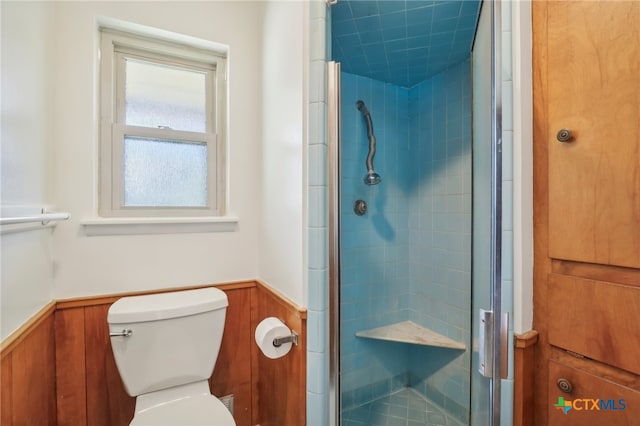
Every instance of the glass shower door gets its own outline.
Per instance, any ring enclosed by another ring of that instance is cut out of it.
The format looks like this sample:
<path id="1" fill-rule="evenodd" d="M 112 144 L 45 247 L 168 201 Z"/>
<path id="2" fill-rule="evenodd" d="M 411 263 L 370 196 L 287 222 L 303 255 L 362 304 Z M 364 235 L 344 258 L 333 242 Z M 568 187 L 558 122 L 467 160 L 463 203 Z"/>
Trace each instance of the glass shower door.
<path id="1" fill-rule="evenodd" d="M 500 187 L 499 116 L 499 94 L 494 91 L 496 84 L 494 58 L 498 57 L 493 35 L 501 33 L 493 28 L 500 9 L 490 1 L 484 1 L 473 54 L 473 172 L 472 263 L 471 290 L 470 311 L 471 335 L 467 347 L 472 359 L 466 365 L 467 375 L 464 380 L 471 383 L 471 390 L 463 391 L 468 402 L 468 418 L 463 422 L 474 425 L 500 425 L 500 373 L 506 357 L 500 354 L 503 326 L 500 296 Z M 342 90 L 340 64 L 331 62 L 328 69 L 329 189 L 330 314 L 330 425 L 362 423 L 359 418 L 342 419 L 341 391 L 349 390 L 349 381 L 340 384 L 351 371 L 341 372 L 341 331 L 346 336 L 353 336 L 354 330 L 341 330 L 341 324 L 346 318 L 341 318 L 341 268 L 348 267 L 348 260 L 341 266 L 341 238 L 347 241 L 350 236 L 344 237 L 341 228 L 341 214 L 347 222 L 343 225 L 352 233 L 359 223 L 352 212 L 352 204 L 341 206 L 340 181 L 340 168 L 341 154 L 359 163 L 363 162 L 363 148 L 354 156 L 350 145 L 341 153 L 340 135 L 342 115 L 354 115 L 361 121 L 355 106 L 357 99 L 364 99 L 371 108 L 379 128 L 389 128 L 378 108 L 380 103 L 361 96 L 362 87 L 378 87 L 353 75 L 345 74 Z M 405 348 L 411 362 L 422 359 L 424 365 L 427 359 L 442 360 L 445 367 L 458 357 L 457 352 L 394 345 L 406 345 L 402 343 L 374 342 L 362 340 L 356 344 L 374 350 L 378 358 L 391 365 L 390 358 Z M 492 353 L 484 360 L 486 376 L 480 373 L 479 340 L 480 320 L 479 309 L 495 312 L 497 320 L 488 323 L 487 336 L 498 336 L 487 341 Z M 376 189 L 381 197 L 380 191 L 391 191 L 392 175 Z M 360 139 L 354 139 L 352 128 L 346 143 L 359 143 L 364 130 L 358 133 Z M 367 303 L 363 293 L 346 295 L 346 297 L 357 297 L 360 305 Z M 389 138 L 380 137 L 381 149 L 390 149 Z M 378 381 L 367 389 L 375 401 Z M 381 155 L 381 164 L 389 177 L 389 165 Z M 346 410 L 353 404 L 353 397 L 347 397 Z M 407 388 L 415 384 L 413 377 L 409 377 Z M 347 102 L 341 103 L 340 96 L 348 96 Z M 378 277 L 370 275 L 369 286 Z M 377 226 L 372 214 L 370 226 Z M 362 186 L 361 178 L 358 174 L 357 184 Z M 353 126 L 347 119 L 343 118 L 347 126 Z M 346 316 L 353 315 L 353 311 L 347 311 Z M 372 202 L 373 209 L 379 206 Z M 361 358 L 355 361 L 364 364 Z M 414 191 L 416 185 L 408 187 Z"/>

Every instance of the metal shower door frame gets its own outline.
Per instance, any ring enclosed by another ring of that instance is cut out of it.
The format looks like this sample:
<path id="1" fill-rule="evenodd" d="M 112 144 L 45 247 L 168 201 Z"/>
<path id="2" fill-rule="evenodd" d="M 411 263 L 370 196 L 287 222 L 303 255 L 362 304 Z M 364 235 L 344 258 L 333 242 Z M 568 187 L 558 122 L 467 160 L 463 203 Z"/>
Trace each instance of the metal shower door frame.
<path id="1" fill-rule="evenodd" d="M 491 82 L 492 86 L 491 112 L 492 122 L 491 153 L 491 281 L 491 310 L 493 314 L 491 343 L 493 351 L 492 361 L 490 418 L 492 426 L 499 426 L 501 422 L 501 379 L 507 378 L 508 354 L 508 313 L 503 313 L 502 292 L 502 165 L 502 28 L 502 7 L 501 0 L 485 0 L 485 4 L 489 3 L 491 8 L 492 60 Z"/>
<path id="2" fill-rule="evenodd" d="M 341 401 L 340 392 L 340 231 L 341 227 L 340 220 L 341 205 L 340 200 L 340 123 L 341 117 L 340 104 L 341 100 L 340 63 L 328 61 L 327 78 L 328 98 L 327 113 L 328 135 L 328 162 L 329 174 L 328 178 L 329 208 L 329 356 L 330 360 L 329 371 L 329 416 L 330 426 L 340 426 Z"/>

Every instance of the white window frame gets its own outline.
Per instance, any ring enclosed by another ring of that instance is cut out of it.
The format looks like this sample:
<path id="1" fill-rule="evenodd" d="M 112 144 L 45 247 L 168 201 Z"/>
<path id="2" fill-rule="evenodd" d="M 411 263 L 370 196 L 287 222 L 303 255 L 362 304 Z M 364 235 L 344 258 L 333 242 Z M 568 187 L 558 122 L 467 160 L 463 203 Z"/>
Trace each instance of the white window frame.
<path id="1" fill-rule="evenodd" d="M 107 218 L 138 218 L 149 217 L 162 218 L 219 217 L 225 214 L 225 175 L 226 71 L 226 51 L 205 50 L 199 47 L 136 35 L 101 27 L 100 66 L 101 73 L 100 86 L 100 140 L 99 181 L 99 216 Z M 204 207 L 132 207 L 124 205 L 123 148 L 125 135 L 144 138 L 155 138 L 207 145 L 208 206 Z M 126 125 L 124 121 L 124 60 L 128 57 L 207 72 L 206 89 L 207 128 L 204 133 L 182 131 L 165 128 L 154 128 Z"/>

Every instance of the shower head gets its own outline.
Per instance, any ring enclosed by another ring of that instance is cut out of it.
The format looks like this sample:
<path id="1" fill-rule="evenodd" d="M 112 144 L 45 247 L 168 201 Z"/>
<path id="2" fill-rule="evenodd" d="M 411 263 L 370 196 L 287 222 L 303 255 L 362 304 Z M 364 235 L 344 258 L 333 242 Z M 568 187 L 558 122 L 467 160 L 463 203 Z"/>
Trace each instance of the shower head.
<path id="1" fill-rule="evenodd" d="M 382 180 L 381 176 L 377 173 L 372 170 L 366 174 L 364 178 L 364 183 L 367 185 L 371 186 L 379 184 Z"/>
<path id="2" fill-rule="evenodd" d="M 373 129 L 373 124 L 370 113 L 362 100 L 357 100 L 356 105 L 357 109 L 361 112 L 365 120 L 367 127 L 367 133 L 369 141 L 369 150 L 366 161 L 367 173 L 364 178 L 364 183 L 370 186 L 379 184 L 382 180 L 379 174 L 374 171 L 373 161 L 376 151 L 376 140 Z"/>

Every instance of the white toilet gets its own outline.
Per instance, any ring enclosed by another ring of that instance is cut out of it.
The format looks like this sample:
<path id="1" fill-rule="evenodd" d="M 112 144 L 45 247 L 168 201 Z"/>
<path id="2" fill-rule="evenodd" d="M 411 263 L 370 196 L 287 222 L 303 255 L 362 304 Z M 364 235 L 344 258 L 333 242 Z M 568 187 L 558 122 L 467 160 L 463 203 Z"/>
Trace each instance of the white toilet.
<path id="1" fill-rule="evenodd" d="M 222 338 L 228 301 L 225 292 L 215 288 L 194 290 L 121 298 L 110 307 L 107 317 L 114 356 L 121 378 L 129 395 L 136 397 L 135 413 L 131 425 L 199 425 L 236 426 L 232 415 L 222 402 L 210 393 L 208 380 L 212 373 L 219 351 Z"/>

